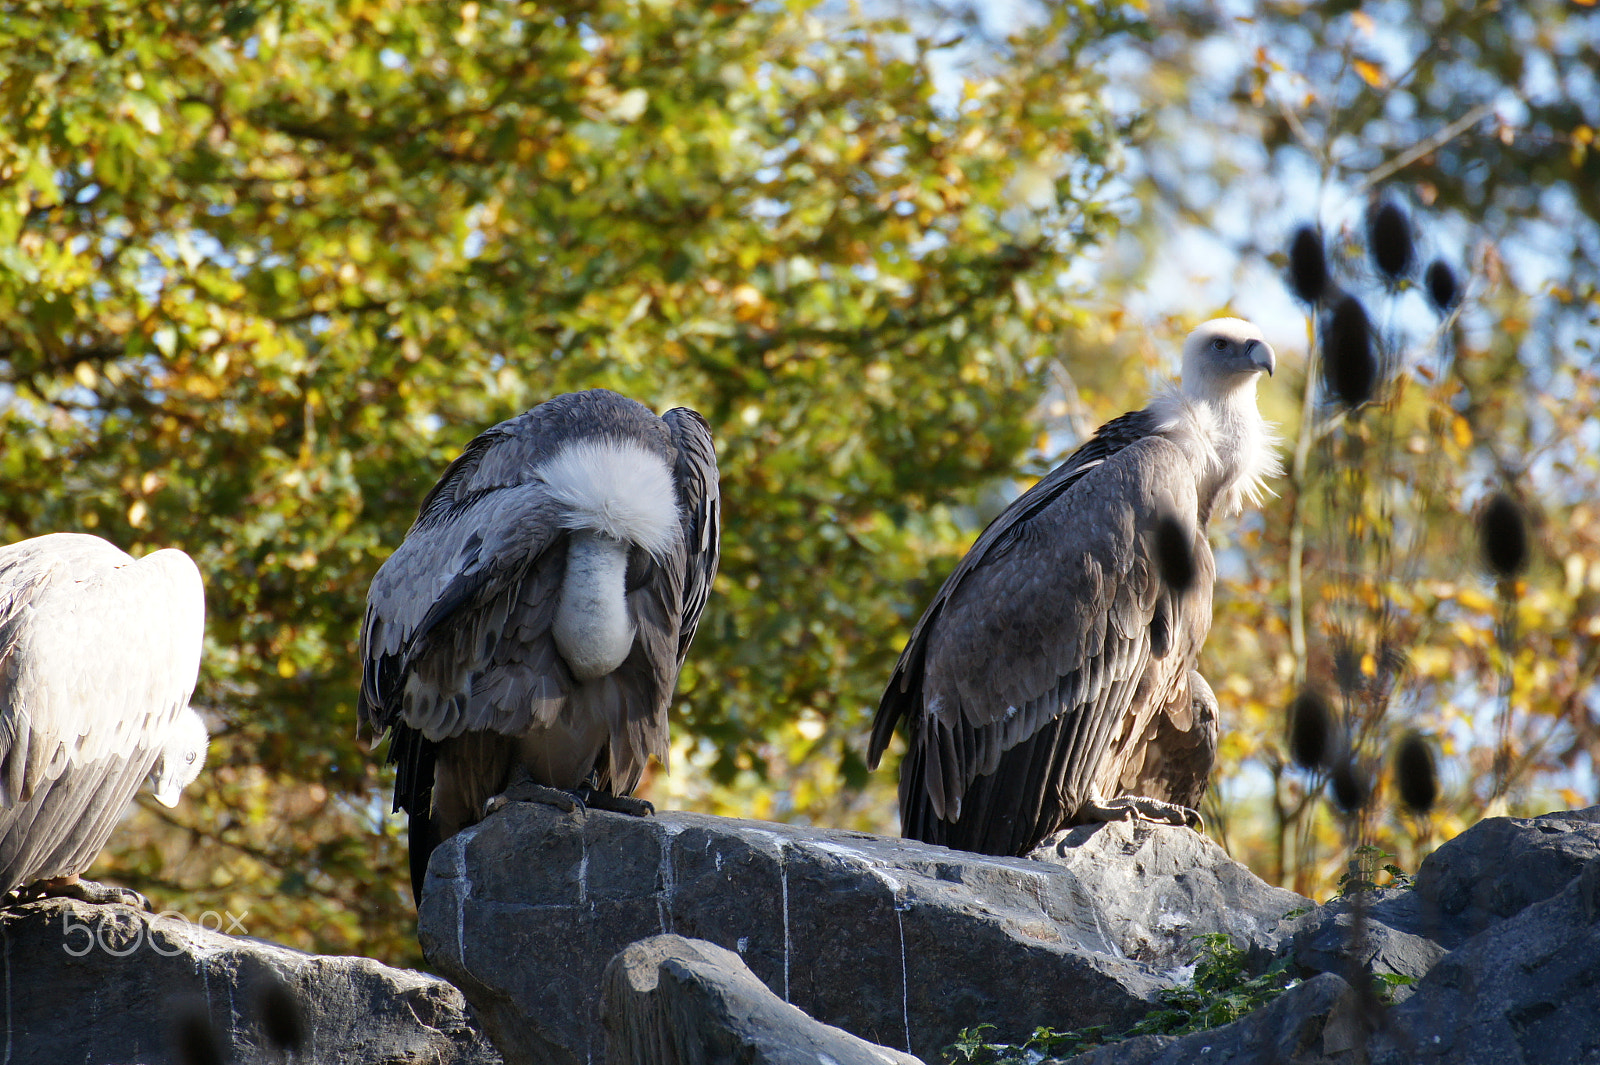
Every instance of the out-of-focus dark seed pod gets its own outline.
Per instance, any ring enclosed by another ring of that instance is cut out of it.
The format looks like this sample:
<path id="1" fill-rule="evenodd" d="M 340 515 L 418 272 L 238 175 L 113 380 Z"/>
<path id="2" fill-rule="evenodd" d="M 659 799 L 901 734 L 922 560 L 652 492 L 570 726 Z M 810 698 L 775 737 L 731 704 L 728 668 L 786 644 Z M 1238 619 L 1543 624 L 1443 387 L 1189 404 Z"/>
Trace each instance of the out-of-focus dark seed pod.
<path id="1" fill-rule="evenodd" d="M 1307 770 L 1314 770 L 1328 766 L 1331 760 L 1330 755 L 1334 745 L 1334 727 L 1332 711 L 1324 698 L 1314 690 L 1306 690 L 1297 695 L 1288 708 L 1289 727 L 1288 740 L 1290 757 L 1295 764 Z"/>
<path id="2" fill-rule="evenodd" d="M 1452 268 L 1441 259 L 1435 259 L 1428 266 L 1425 273 L 1425 283 L 1429 297 L 1438 313 L 1442 316 L 1447 315 L 1454 307 L 1460 296 L 1459 284 Z"/>
<path id="3" fill-rule="evenodd" d="M 1371 791 L 1370 778 L 1367 772 L 1353 757 L 1336 766 L 1330 776 L 1330 785 L 1334 801 L 1339 810 L 1347 814 L 1354 814 L 1367 804 Z"/>
<path id="4" fill-rule="evenodd" d="M 1426 814 L 1433 806 L 1438 796 L 1437 772 L 1432 751 L 1426 739 L 1419 732 L 1411 731 L 1403 736 L 1396 748 L 1394 758 L 1394 773 L 1398 794 L 1405 808 L 1418 815 Z"/>
<path id="5" fill-rule="evenodd" d="M 1325 389 L 1335 399 L 1349 408 L 1355 408 L 1371 399 L 1375 391 L 1378 378 L 1378 367 L 1371 324 L 1363 305 L 1356 297 L 1347 295 L 1336 303 L 1325 319 L 1323 334 L 1323 372 Z"/>
<path id="6" fill-rule="evenodd" d="M 305 1041 L 305 1027 L 300 1005 L 289 988 L 277 973 L 268 971 L 258 987 L 257 996 L 264 1035 L 273 1046 L 292 1052 L 300 1050 Z"/>
<path id="7" fill-rule="evenodd" d="M 1380 676 L 1387 679 L 1391 679 L 1404 673 L 1410 668 L 1411 658 L 1405 648 L 1386 640 L 1380 647 L 1377 659 Z"/>
<path id="8" fill-rule="evenodd" d="M 1157 517 L 1152 546 L 1160 577 L 1174 593 L 1181 596 L 1195 583 L 1196 567 L 1189 530 L 1178 516 L 1169 512 Z"/>
<path id="9" fill-rule="evenodd" d="M 1332 654 L 1334 679 L 1340 690 L 1346 694 L 1360 693 L 1366 686 L 1366 680 L 1362 672 L 1362 655 L 1354 645 L 1341 639 L 1335 646 Z"/>
<path id="10" fill-rule="evenodd" d="M 1384 201 L 1373 206 L 1367 214 L 1369 251 L 1378 269 L 1392 280 L 1399 280 L 1411 270 L 1416 253 L 1409 220 L 1405 212 L 1393 201 Z"/>
<path id="11" fill-rule="evenodd" d="M 1296 296 L 1305 303 L 1315 304 L 1327 290 L 1329 275 L 1322 237 L 1316 226 L 1305 225 L 1297 229 L 1292 238 L 1289 251 L 1289 282 Z"/>
<path id="12" fill-rule="evenodd" d="M 1503 580 L 1515 578 L 1527 567 L 1529 554 L 1528 535 L 1522 509 L 1508 493 L 1500 491 L 1491 498 L 1481 513 L 1478 528 L 1482 553 L 1485 565 L 1494 576 Z"/>
<path id="13" fill-rule="evenodd" d="M 207 1002 L 202 995 L 182 995 L 169 1000 L 169 1034 L 173 1060 L 183 1065 L 224 1065 L 226 1058 L 223 1042 L 212 1022 Z"/>

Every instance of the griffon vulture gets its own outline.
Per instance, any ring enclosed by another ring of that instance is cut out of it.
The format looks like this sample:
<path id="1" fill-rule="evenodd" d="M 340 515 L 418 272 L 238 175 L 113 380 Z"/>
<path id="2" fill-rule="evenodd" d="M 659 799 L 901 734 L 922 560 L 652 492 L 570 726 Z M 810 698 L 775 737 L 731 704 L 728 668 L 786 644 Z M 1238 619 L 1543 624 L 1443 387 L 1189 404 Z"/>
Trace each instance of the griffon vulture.
<path id="1" fill-rule="evenodd" d="M 1205 531 L 1213 511 L 1233 512 L 1264 495 L 1264 479 L 1278 473 L 1274 432 L 1256 410 L 1257 379 L 1274 368 L 1274 352 L 1253 324 L 1230 318 L 1208 321 L 1191 334 L 1184 345 L 1181 386 L 1167 386 L 1143 409 L 1115 418 L 991 522 L 941 588 L 915 628 L 875 714 L 868 763 L 875 768 L 901 721 L 908 740 L 899 786 L 903 835 L 960 849 L 1003 855 L 1025 855 L 1050 833 L 1072 824 L 1131 815 L 1194 825 L 1216 751 L 1216 699 L 1194 666 L 1210 625 L 1214 562 Z M 1153 544 L 1162 525 L 1174 532 L 1187 588 L 1166 581 Z"/>
<path id="2" fill-rule="evenodd" d="M 141 783 L 149 779 L 159 799 L 170 806 L 199 772 L 205 745 L 204 725 L 188 705 L 200 664 L 205 610 L 202 580 L 194 563 L 181 550 L 161 550 L 136 560 L 95 535 L 51 534 L 0 547 L 0 893 L 23 889 L 23 896 L 67 895 L 88 901 L 145 903 L 135 892 L 78 879 L 101 850 Z"/>
<path id="3" fill-rule="evenodd" d="M 714 444 L 707 423 L 694 411 L 679 407 L 660 417 L 632 399 L 600 389 L 558 396 L 477 436 L 423 500 L 418 519 L 372 581 L 361 639 L 363 675 L 359 712 L 362 723 L 392 734 L 389 759 L 397 765 L 395 809 L 409 812 L 412 889 L 419 898 L 429 854 L 437 843 L 481 819 L 490 798 L 531 799 L 572 807 L 576 796 L 589 803 L 644 814 L 649 805 L 626 797 L 637 786 L 650 755 L 667 763 L 667 709 L 717 567 L 720 503 Z"/>

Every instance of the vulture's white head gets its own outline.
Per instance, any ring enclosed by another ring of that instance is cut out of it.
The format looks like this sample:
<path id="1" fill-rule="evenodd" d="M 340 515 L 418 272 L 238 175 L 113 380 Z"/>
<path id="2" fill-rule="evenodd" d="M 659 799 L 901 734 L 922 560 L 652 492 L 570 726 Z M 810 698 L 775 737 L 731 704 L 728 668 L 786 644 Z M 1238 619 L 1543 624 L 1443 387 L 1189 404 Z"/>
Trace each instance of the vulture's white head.
<path id="1" fill-rule="evenodd" d="M 168 731 L 161 752 L 151 770 L 149 781 L 156 800 L 169 808 L 176 806 L 184 789 L 196 779 L 204 765 L 209 742 L 207 729 L 202 717 L 191 707 L 185 707 Z"/>
<path id="2" fill-rule="evenodd" d="M 1244 389 L 1246 396 L 1252 396 L 1260 373 L 1273 374 L 1275 367 L 1275 354 L 1262 333 L 1253 323 L 1238 318 L 1218 318 L 1203 323 L 1188 336 L 1183 349 L 1182 384 L 1184 392 L 1193 398 L 1216 401 Z"/>
<path id="3" fill-rule="evenodd" d="M 1270 492 L 1265 481 L 1282 473 L 1276 455 L 1279 439 L 1273 426 L 1262 418 L 1256 404 L 1256 389 L 1260 376 L 1275 371 L 1275 353 L 1255 324 L 1236 318 L 1217 318 L 1202 324 L 1191 333 L 1184 344 L 1181 383 L 1158 392 L 1151 405 L 1165 434 L 1179 441 L 1196 464 L 1204 498 L 1213 501 L 1202 505 L 1203 515 L 1215 508 L 1227 514 L 1238 511 L 1245 500 L 1259 504 Z"/>

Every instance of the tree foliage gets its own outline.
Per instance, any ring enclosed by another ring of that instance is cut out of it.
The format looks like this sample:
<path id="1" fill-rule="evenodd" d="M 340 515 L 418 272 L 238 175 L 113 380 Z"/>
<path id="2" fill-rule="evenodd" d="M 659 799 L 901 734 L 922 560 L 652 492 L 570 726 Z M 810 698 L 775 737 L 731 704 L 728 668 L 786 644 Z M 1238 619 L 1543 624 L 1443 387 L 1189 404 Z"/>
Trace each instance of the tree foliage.
<path id="1" fill-rule="evenodd" d="M 1126 27 L 1119 9 L 1080 5 L 1013 41 L 1005 57 L 940 99 L 931 71 L 941 46 L 900 23 L 843 20 L 800 4 L 275 2 L 217 5 L 168 0 L 43 3 L 6 3 L 0 32 L 0 474 L 0 531 L 8 540 L 58 530 L 92 530 L 137 553 L 168 545 L 189 550 L 208 579 L 209 634 L 198 701 L 221 727 L 209 770 L 174 816 L 147 809 L 106 860 L 109 871 L 180 909 L 246 911 L 249 931 L 310 948 L 413 959 L 401 853 L 376 759 L 354 735 L 355 645 L 366 585 L 444 465 L 476 432 L 562 390 L 611 386 L 658 409 L 686 403 L 707 415 L 719 443 L 725 505 L 723 566 L 674 710 L 678 751 L 667 799 L 772 816 L 848 816 L 838 786 L 863 783 L 858 734 L 921 603 L 972 533 L 950 507 L 1014 468 L 1034 437 L 1030 416 L 1050 357 L 1079 312 L 1062 272 L 1111 225 L 1104 192 L 1123 132 L 1106 108 L 1084 49 Z M 871 823 L 890 829 L 881 798 Z"/>

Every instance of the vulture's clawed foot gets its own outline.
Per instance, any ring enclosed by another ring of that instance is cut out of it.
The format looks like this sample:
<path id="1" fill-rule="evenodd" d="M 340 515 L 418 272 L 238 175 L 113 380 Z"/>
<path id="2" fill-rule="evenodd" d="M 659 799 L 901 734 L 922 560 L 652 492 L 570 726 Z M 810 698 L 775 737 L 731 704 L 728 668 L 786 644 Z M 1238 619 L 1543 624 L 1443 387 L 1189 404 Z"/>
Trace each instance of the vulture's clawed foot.
<path id="1" fill-rule="evenodd" d="M 603 791 L 587 788 L 580 788 L 579 793 L 588 807 L 641 817 L 652 816 L 656 812 L 653 804 L 647 800 L 630 796 L 619 796 Z"/>
<path id="2" fill-rule="evenodd" d="M 491 797 L 485 804 L 485 816 L 491 815 L 510 803 L 519 802 L 535 802 L 554 806 L 566 813 L 574 812 L 584 805 L 583 800 L 572 792 L 524 780 L 512 784 L 499 794 Z"/>
<path id="3" fill-rule="evenodd" d="M 68 898 L 96 905 L 118 904 L 131 906 L 149 912 L 154 912 L 149 899 L 141 893 L 131 889 L 81 879 L 75 875 L 38 881 L 15 892 L 14 897 L 16 902 L 30 902 L 48 898 Z"/>
<path id="4" fill-rule="evenodd" d="M 1138 819 L 1163 824 L 1188 827 L 1198 832 L 1204 832 L 1204 821 L 1198 811 L 1185 806 L 1141 796 L 1121 796 L 1107 801 L 1091 801 L 1081 809 L 1078 816 L 1085 821 L 1110 821 Z"/>

